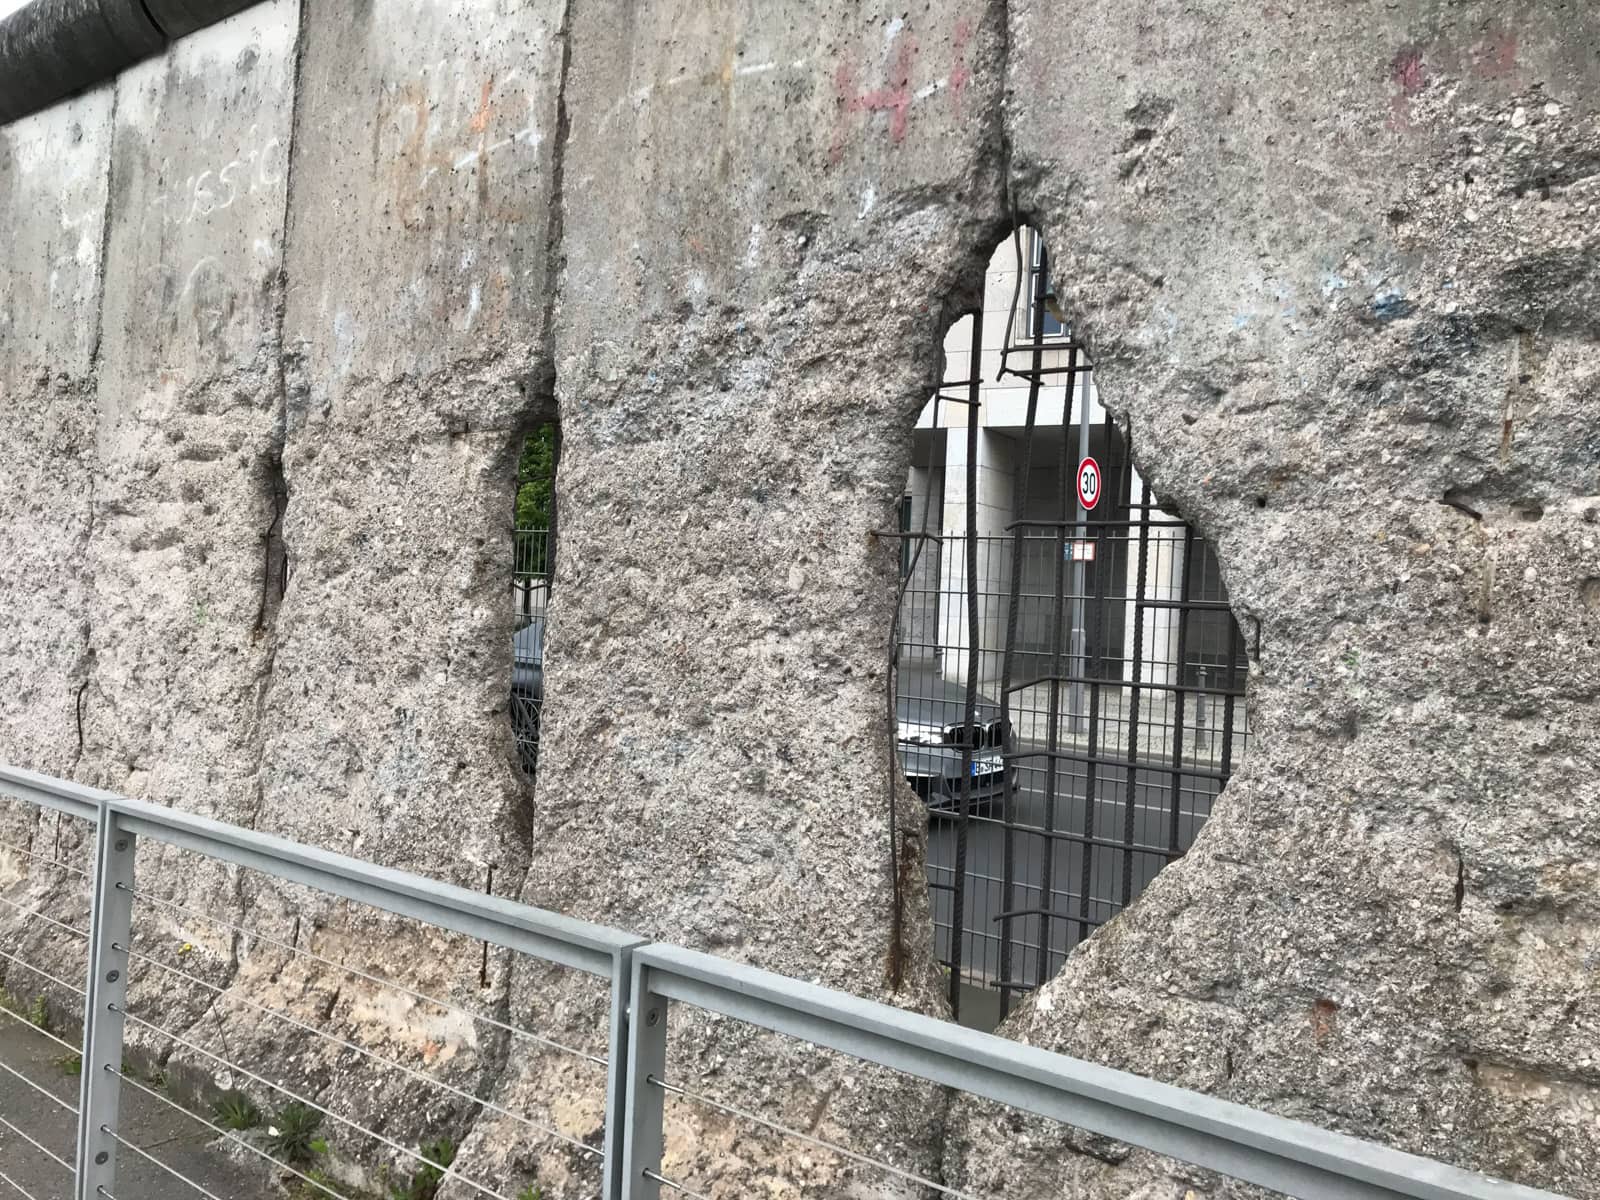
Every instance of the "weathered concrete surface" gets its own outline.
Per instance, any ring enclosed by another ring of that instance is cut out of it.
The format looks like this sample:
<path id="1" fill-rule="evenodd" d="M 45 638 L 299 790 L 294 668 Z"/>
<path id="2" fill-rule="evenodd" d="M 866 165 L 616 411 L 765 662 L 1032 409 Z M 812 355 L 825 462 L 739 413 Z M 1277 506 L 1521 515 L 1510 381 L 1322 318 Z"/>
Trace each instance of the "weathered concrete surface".
<path id="1" fill-rule="evenodd" d="M 908 850 L 914 937 L 902 992 L 891 997 L 884 675 L 898 547 L 873 542 L 868 531 L 888 527 L 906 474 L 910 427 L 936 376 L 943 301 L 962 274 L 978 279 L 998 221 L 998 8 L 949 3 L 918 8 L 840 3 L 779 10 L 763 4 L 574 7 L 562 246 L 566 261 L 554 340 L 563 436 L 562 527 L 546 656 L 550 726 L 542 754 L 526 900 L 902 1003 L 933 1005 L 917 831 Z M 915 1170 L 933 1168 L 940 1106 L 923 1090 L 719 1020 L 674 1020 L 672 1075 L 705 1081 L 713 1094 L 830 1136 L 892 1147 Z M 705 1109 L 670 1101 L 667 1173 L 715 1196 L 913 1194 L 901 1184 Z M 503 1098 L 579 1138 L 598 1129 L 601 1096 L 586 1064 L 556 1054 L 519 1057 Z M 570 1039 L 603 1027 L 594 988 L 528 968 L 512 1009 L 547 1014 Z M 485 1117 L 470 1149 L 536 1175 L 554 1196 L 584 1195 L 568 1149 L 540 1154 Z M 904 824 L 923 820 L 912 800 Z"/>
<path id="2" fill-rule="evenodd" d="M 1600 703 L 1600 613 L 1584 580 L 1600 574 L 1599 272 L 1600 132 L 1595 105 L 1600 21 L 1588 5 L 1328 4 L 1251 8 L 1231 3 L 1081 6 L 1067 23 L 1048 4 L 1012 3 L 1009 72 L 1016 160 L 1095 349 L 1103 398 L 1130 418 L 1139 469 L 1217 542 L 1235 607 L 1262 633 L 1251 695 L 1259 742 L 1191 853 L 1090 944 L 1001 1032 L 1578 1196 L 1600 1196 Z M 1080 1181 L 1087 1194 L 1169 1196 L 1218 1190 L 1216 1181 L 1115 1147 L 1026 1127 L 966 1107 L 954 1116 L 946 1176 L 955 1187 L 1045 1196 Z"/>
<path id="3" fill-rule="evenodd" d="M 527 800 L 515 769 L 505 708 L 509 687 L 511 520 L 519 435 L 549 400 L 544 327 L 561 67 L 561 5 L 547 1 L 477 5 L 392 1 L 307 11 L 292 180 L 284 343 L 289 356 L 284 474 L 290 497 L 283 531 L 294 570 L 278 621 L 273 680 L 265 702 L 260 828 L 480 889 L 514 893 L 527 862 L 521 811 Z M 240 980 L 240 1001 L 287 1000 L 302 1017 L 481 1095 L 502 1054 L 488 1027 L 425 1015 L 392 994 L 297 961 L 285 969 L 269 955 L 252 963 Z M 505 970 L 483 977 L 479 944 L 253 890 L 251 917 L 325 955 L 482 1008 L 504 1005 Z M 336 1047 L 318 1045 L 297 1066 L 329 1104 L 401 1137 L 462 1135 L 460 1099 L 399 1072 L 335 1069 Z M 264 1054 L 282 1034 L 243 1012 L 239 1025 Z"/>
<path id="4" fill-rule="evenodd" d="M 0 478 L 6 497 L 0 541 L 0 649 L 5 665 L 0 695 L 0 757 L 12 762 L 40 762 L 43 769 L 70 775 L 81 756 L 79 715 L 89 679 L 90 577 L 82 568 L 92 530 L 97 473 L 92 365 L 98 331 L 112 96 L 109 87 L 0 129 L 0 362 Z M 0 851 L 0 874 L 11 906 L 52 908 L 63 921 L 77 921 L 86 911 L 64 872 L 7 849 Z M 82 971 L 82 958 L 70 937 L 1 905 L 0 926 L 9 952 L 76 980 Z M 0 839 L 12 845 L 76 857 L 80 831 L 25 806 L 6 804 L 0 820 Z M 24 1003 L 59 990 L 7 959 L 1 966 L 5 986 Z"/>
<path id="5" fill-rule="evenodd" d="M 92 360 L 99 328 L 100 275 L 112 91 L 104 89 L 0 130 L 0 307 L 0 468 L 8 498 L 7 518 L 0 530 L 0 605 L 4 612 L 3 652 L 12 665 L 0 694 L 0 742 L 12 759 L 50 764 L 39 769 L 70 773 L 79 751 L 75 706 L 87 647 L 86 577 L 77 567 L 89 535 L 95 462 Z"/>
<path id="6" fill-rule="evenodd" d="M 96 528 L 88 546 L 93 595 L 87 612 L 94 665 L 85 705 L 86 747 L 78 777 L 101 786 L 249 825 L 259 804 L 260 708 L 274 649 L 271 621 L 284 566 L 268 535 L 276 520 L 275 463 L 281 451 L 283 402 L 279 341 L 283 235 L 297 12 L 294 0 L 275 0 L 176 44 L 167 54 L 124 73 L 117 85 L 97 402 Z M 238 873 L 148 843 L 139 856 L 141 889 L 237 920 Z M 233 969 L 233 943 L 226 930 L 149 903 L 140 913 L 143 952 L 171 964 L 185 942 L 203 950 L 182 959 L 185 969 L 215 984 Z M 175 1032 L 205 1011 L 208 993 L 153 970 L 137 973 L 136 995 Z M 138 1035 L 153 1054 L 173 1048 Z"/>

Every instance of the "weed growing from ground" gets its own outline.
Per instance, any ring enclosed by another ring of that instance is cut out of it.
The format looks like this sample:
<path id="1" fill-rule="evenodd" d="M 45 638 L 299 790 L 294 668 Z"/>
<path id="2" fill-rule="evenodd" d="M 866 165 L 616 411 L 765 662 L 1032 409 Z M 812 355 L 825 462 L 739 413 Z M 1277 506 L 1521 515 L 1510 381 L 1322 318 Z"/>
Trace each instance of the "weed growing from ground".
<path id="1" fill-rule="evenodd" d="M 262 1113 L 255 1103 L 241 1091 L 231 1090 L 222 1094 L 214 1104 L 214 1110 L 218 1123 L 225 1128 L 236 1131 L 242 1131 L 258 1126 L 262 1120 Z"/>
<path id="2" fill-rule="evenodd" d="M 267 1149 L 289 1165 L 299 1167 L 311 1162 L 315 1154 L 326 1150 L 326 1143 L 316 1136 L 322 1121 L 322 1114 L 297 1100 L 284 1106 L 274 1117 L 268 1126 Z"/>
<path id="3" fill-rule="evenodd" d="M 457 1149 L 453 1140 L 448 1137 L 439 1137 L 420 1146 L 419 1153 L 425 1161 L 413 1175 L 408 1185 L 403 1188 L 391 1188 L 391 1200 L 434 1200 L 445 1173 L 454 1161 Z"/>

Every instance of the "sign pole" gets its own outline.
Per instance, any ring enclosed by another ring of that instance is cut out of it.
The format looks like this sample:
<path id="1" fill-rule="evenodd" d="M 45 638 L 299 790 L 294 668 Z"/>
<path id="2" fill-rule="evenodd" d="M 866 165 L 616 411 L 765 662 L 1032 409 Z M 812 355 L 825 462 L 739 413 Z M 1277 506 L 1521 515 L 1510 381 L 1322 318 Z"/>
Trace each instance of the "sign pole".
<path id="1" fill-rule="evenodd" d="M 1077 500 L 1075 537 L 1089 540 L 1088 514 L 1103 490 L 1103 481 L 1098 465 L 1091 454 L 1089 359 L 1082 353 L 1083 371 L 1069 379 L 1066 415 L 1070 418 L 1072 392 L 1080 377 L 1078 413 L 1078 452 L 1079 466 L 1075 486 Z M 1086 677 L 1088 668 L 1086 636 L 1086 568 L 1083 556 L 1075 554 L 1072 570 L 1072 594 L 1071 647 L 1074 676 L 1081 680 Z M 1087 732 L 1085 685 L 1080 682 L 1071 685 L 1069 704 L 1075 732 Z M 1092 472 L 1092 496 L 1085 491 L 1090 485 L 1085 472 Z"/>

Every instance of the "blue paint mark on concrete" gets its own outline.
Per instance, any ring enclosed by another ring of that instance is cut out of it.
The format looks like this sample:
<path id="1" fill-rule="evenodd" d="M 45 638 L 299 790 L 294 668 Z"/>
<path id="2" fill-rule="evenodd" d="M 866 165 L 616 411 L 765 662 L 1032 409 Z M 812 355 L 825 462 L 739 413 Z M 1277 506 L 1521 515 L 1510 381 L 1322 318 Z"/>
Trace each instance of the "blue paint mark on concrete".
<path id="1" fill-rule="evenodd" d="M 1410 316 L 1415 310 L 1415 304 L 1404 297 L 1403 293 L 1397 290 L 1391 289 L 1376 294 L 1371 301 L 1371 310 L 1374 316 L 1381 321 L 1389 321 Z"/>

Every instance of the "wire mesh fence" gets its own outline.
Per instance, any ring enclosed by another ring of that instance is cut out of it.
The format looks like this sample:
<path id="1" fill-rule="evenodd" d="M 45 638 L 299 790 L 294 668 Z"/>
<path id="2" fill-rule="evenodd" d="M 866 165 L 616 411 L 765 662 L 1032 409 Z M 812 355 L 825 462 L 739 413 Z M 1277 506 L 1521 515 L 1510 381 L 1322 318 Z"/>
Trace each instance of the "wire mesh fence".
<path id="1" fill-rule="evenodd" d="M 1249 662 L 1211 548 L 1189 526 L 1158 509 L 1145 494 L 1106 519 L 1042 530 L 1043 522 L 975 540 L 949 530 L 927 545 L 905 582 L 899 625 L 897 711 L 900 760 L 909 782 L 930 805 L 929 874 L 939 958 L 969 986 L 968 1019 L 993 1024 L 1010 995 L 1033 988 L 1055 971 L 1073 947 L 1131 902 L 1166 864 L 1188 850 L 1250 738 L 1244 695 Z M 962 746 L 968 674 L 975 661 L 976 728 L 969 767 Z M 970 602 L 975 602 L 979 643 L 972 654 Z"/>
<path id="2" fill-rule="evenodd" d="M 520 527 L 513 532 L 514 561 L 511 590 L 513 611 L 512 680 L 509 708 L 519 759 L 524 773 L 532 780 L 537 771 L 541 714 L 543 706 L 543 647 L 550 588 L 550 531 L 544 528 Z"/>

